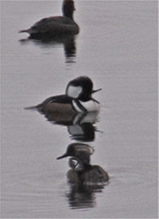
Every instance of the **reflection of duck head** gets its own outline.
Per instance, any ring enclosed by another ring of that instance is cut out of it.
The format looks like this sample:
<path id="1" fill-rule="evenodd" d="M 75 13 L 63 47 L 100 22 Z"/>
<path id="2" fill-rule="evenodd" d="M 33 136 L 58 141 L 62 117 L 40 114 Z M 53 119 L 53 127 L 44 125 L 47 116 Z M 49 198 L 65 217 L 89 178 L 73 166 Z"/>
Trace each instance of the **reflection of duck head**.
<path id="1" fill-rule="evenodd" d="M 66 157 L 69 156 L 71 157 L 69 161 L 69 165 L 71 168 L 68 172 L 67 177 L 68 175 L 68 180 L 72 183 L 78 183 L 86 185 L 95 185 L 102 184 L 108 181 L 109 179 L 109 177 L 106 171 L 101 167 L 97 165 L 91 165 L 90 162 L 90 156 L 93 152 L 94 151 L 93 148 L 86 144 L 78 143 L 73 143 L 68 146 L 65 154 L 57 158 L 57 159 L 61 159 Z"/>
<path id="2" fill-rule="evenodd" d="M 41 112 L 44 113 L 49 113 L 47 112 L 54 113 L 75 114 L 79 112 L 82 113 L 99 111 L 99 102 L 95 100 L 92 98 L 92 94 L 102 89 L 94 90 L 93 89 L 93 84 L 92 80 L 88 77 L 84 76 L 79 76 L 81 77 L 76 78 L 68 83 L 66 90 L 66 94 L 64 95 L 54 96 L 47 99 L 43 102 L 40 104 L 36 106 L 27 108 L 28 109 L 36 109 Z"/>
<path id="3" fill-rule="evenodd" d="M 30 34 L 30 38 L 34 39 L 49 38 L 56 36 L 61 36 L 74 34 L 78 34 L 79 32 L 79 26 L 74 22 L 73 18 L 73 14 L 75 9 L 73 0 L 64 0 L 63 3 L 62 8 L 63 16 L 57 16 L 44 18 L 37 22 L 32 26 L 28 29 L 22 30 L 19 32 L 26 32 Z"/>

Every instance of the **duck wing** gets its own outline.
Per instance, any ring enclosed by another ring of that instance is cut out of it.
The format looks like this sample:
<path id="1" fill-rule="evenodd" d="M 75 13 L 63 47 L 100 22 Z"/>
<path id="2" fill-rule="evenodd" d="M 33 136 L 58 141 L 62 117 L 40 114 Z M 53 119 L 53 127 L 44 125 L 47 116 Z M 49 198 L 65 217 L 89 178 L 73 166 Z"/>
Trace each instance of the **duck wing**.
<path id="1" fill-rule="evenodd" d="M 37 107 L 44 106 L 50 103 L 58 103 L 67 104 L 71 104 L 72 102 L 72 98 L 67 96 L 68 95 L 57 95 L 59 96 L 55 96 L 47 98 L 46 100 L 41 103 L 42 104 L 37 105 Z"/>
<path id="2" fill-rule="evenodd" d="M 27 107 L 24 108 L 27 109 L 36 109 L 45 108 L 46 105 L 47 107 L 47 104 L 54 103 L 70 104 L 72 104 L 72 98 L 67 96 L 68 95 L 60 95 L 56 96 L 53 96 L 46 99 L 46 100 L 39 104 L 35 106 Z"/>

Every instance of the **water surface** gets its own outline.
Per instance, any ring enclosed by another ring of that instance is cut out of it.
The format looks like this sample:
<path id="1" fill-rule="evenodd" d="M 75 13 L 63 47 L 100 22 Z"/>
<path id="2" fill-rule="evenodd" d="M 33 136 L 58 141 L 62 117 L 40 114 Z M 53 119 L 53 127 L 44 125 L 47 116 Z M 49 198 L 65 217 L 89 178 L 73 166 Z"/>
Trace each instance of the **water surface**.
<path id="1" fill-rule="evenodd" d="M 61 14 L 61 1 L 1 1 L 1 27 L 2 33 L 1 48 L 1 79 L 2 121 L 1 120 L 2 135 L 1 162 L 2 166 L 1 173 L 2 185 L 1 189 L 2 195 L 2 218 L 157 218 L 157 92 L 157 1 L 76 1 L 75 19 L 81 29 L 79 35 L 70 42 L 57 42 L 19 41 L 27 38 L 27 34 L 18 34 L 19 30 L 27 28 L 42 17 Z M 55 123 L 55 118 L 51 118 L 34 111 L 24 110 L 24 108 L 41 102 L 50 96 L 64 93 L 68 81 L 80 75 L 86 75 L 93 79 L 95 89 L 102 88 L 100 92 L 94 94 L 94 98 L 101 102 L 101 112 L 94 118 L 77 117 L 67 120 L 63 118 Z M 92 164 L 98 164 L 106 170 L 110 177 L 110 183 L 103 188 L 77 190 L 67 183 L 68 159 L 56 160 L 57 157 L 64 153 L 69 143 L 77 141 L 86 142 L 94 147 L 95 151 L 91 158 Z"/>

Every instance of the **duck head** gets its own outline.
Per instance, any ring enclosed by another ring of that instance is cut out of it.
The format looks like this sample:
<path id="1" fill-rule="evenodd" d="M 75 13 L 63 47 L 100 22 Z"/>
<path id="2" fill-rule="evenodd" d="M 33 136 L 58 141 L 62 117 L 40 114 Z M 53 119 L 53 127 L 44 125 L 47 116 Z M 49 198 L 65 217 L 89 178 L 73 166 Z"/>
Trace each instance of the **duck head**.
<path id="1" fill-rule="evenodd" d="M 71 143 L 73 144 L 69 144 L 65 153 L 61 156 L 56 159 L 61 159 L 69 156 L 74 158 L 78 160 L 80 162 L 89 164 L 90 162 L 90 156 L 94 151 L 94 149 L 90 146 L 86 144 L 80 143 Z"/>
<path id="2" fill-rule="evenodd" d="M 102 89 L 94 90 L 93 89 L 93 84 L 92 80 L 88 77 L 84 76 L 80 76 L 82 77 L 79 77 L 69 82 L 66 89 L 66 95 L 74 99 L 78 99 L 82 101 L 87 101 L 91 99 L 92 99 L 92 94 Z"/>

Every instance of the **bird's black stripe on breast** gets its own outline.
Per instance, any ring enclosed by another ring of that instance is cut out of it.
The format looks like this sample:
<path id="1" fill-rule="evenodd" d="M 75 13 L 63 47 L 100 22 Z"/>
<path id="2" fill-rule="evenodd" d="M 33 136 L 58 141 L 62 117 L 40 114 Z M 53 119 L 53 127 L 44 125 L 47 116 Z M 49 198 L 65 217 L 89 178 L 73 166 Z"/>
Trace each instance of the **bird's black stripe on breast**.
<path id="1" fill-rule="evenodd" d="M 86 108 L 77 100 L 74 100 L 74 102 L 77 106 L 78 108 L 84 112 L 87 112 Z"/>

